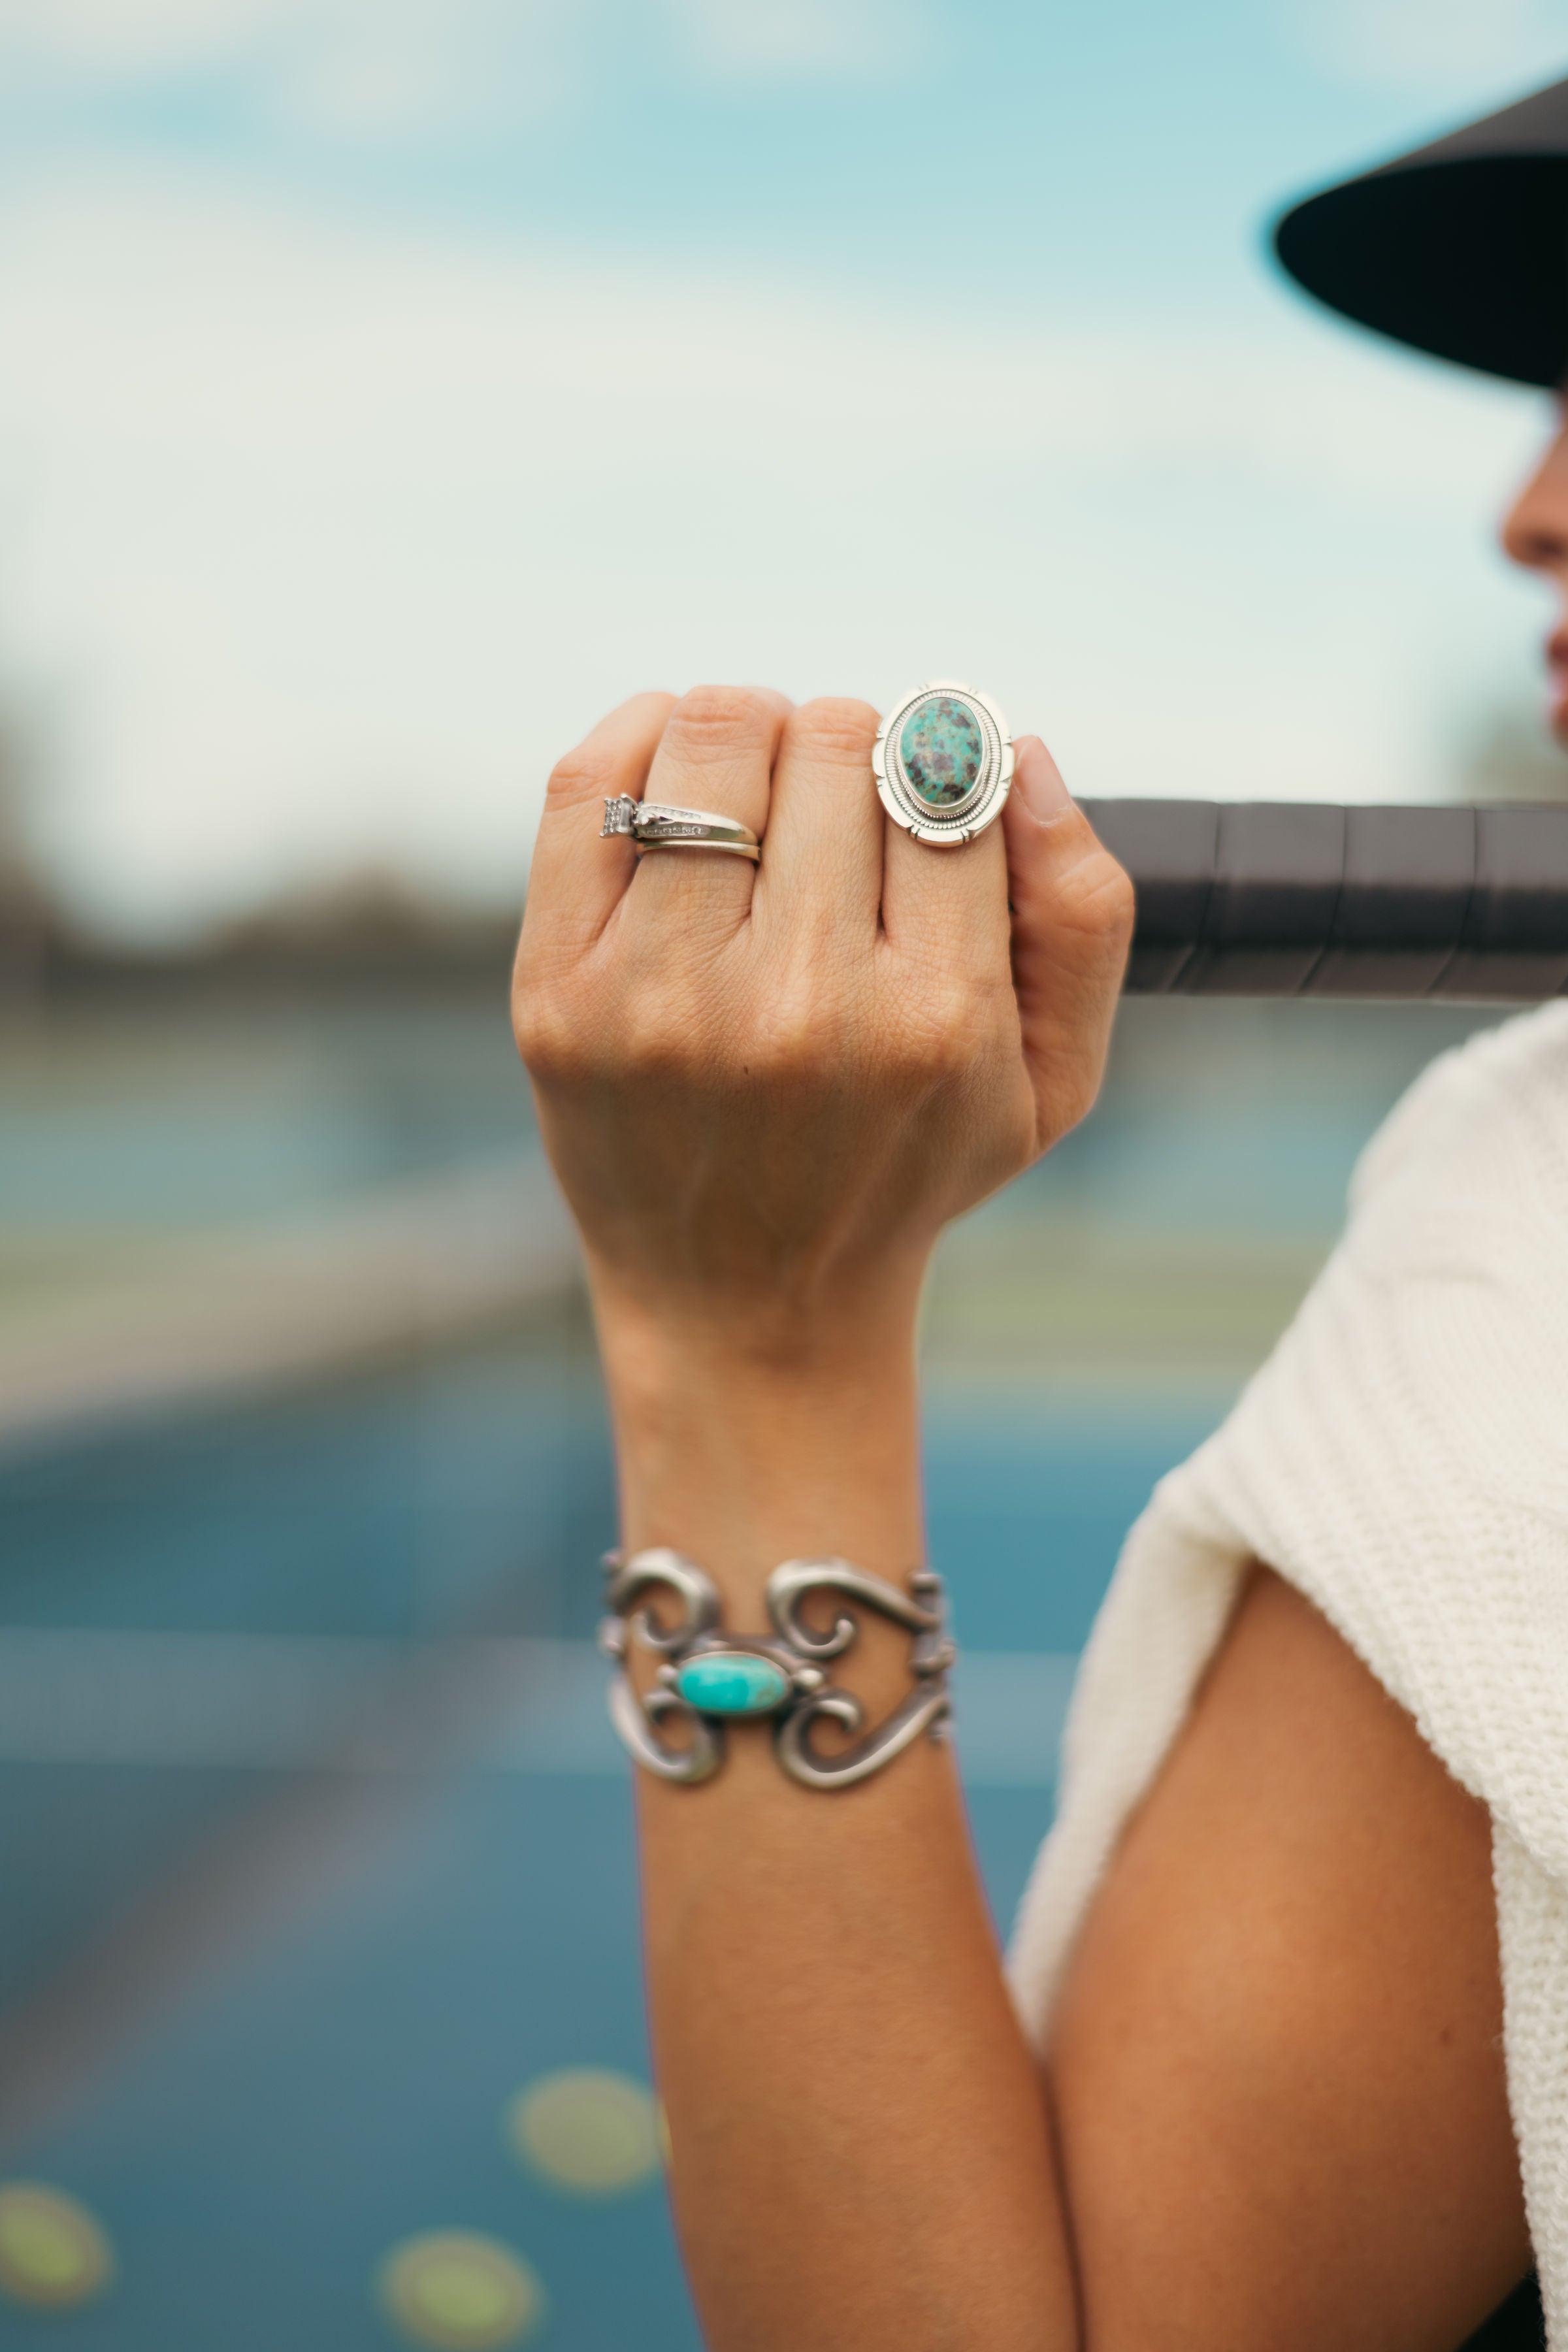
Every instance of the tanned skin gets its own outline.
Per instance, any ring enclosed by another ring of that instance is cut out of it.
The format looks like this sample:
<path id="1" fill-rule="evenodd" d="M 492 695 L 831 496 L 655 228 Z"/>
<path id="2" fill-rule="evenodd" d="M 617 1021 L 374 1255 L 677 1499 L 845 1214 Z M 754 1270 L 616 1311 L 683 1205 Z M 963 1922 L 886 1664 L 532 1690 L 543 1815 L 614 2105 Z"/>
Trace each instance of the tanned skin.
<path id="1" fill-rule="evenodd" d="M 699 1790 L 639 1785 L 648 1984 L 679 2235 L 712 2352 L 1453 2352 L 1528 2270 L 1531 2257 L 1505 2088 L 1489 1822 L 1350 1650 L 1298 1593 L 1258 1567 L 1159 1780 L 1125 1833 L 1078 1943 L 1041 2069 L 1005 1999 L 951 1751 L 923 1743 L 861 1788 L 826 1797 L 784 1780 L 761 1731 L 736 1730 L 724 1773 Z M 1047 1150 L 1088 1108 L 1099 1084 L 1133 913 L 1129 885 L 1070 802 L 1043 743 L 1026 739 L 1005 819 L 962 851 L 927 849 L 885 822 L 869 781 L 876 714 L 866 705 L 712 688 L 638 698 L 610 715 L 552 777 L 518 962 L 514 1017 L 549 1148 L 583 1234 L 616 1435 L 625 1545 L 673 1544 L 715 1577 L 731 1628 L 761 1629 L 765 1576 L 784 1558 L 832 1551 L 900 1581 L 923 1559 L 914 1337 L 921 1283 L 941 1227 Z M 601 796 L 649 795 L 736 814 L 766 838 L 762 865 L 597 838 Z M 1509 550 L 1568 585 L 1568 440 L 1559 439 L 1507 525 Z M 902 1638 L 868 1622 L 847 1679 L 885 1712 L 908 1686 Z"/>

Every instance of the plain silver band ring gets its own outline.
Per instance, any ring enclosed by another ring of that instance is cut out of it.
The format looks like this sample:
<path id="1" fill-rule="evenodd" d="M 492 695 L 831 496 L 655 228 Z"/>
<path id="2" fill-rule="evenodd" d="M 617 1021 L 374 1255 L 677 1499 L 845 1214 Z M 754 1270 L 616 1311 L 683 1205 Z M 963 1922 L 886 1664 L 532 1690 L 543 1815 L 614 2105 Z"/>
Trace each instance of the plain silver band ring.
<path id="1" fill-rule="evenodd" d="M 717 813 L 637 800 L 624 795 L 605 799 L 602 836 L 617 835 L 631 837 L 639 856 L 652 847 L 710 850 L 741 856 L 754 864 L 760 860 L 760 845 L 753 831 L 740 821 Z"/>

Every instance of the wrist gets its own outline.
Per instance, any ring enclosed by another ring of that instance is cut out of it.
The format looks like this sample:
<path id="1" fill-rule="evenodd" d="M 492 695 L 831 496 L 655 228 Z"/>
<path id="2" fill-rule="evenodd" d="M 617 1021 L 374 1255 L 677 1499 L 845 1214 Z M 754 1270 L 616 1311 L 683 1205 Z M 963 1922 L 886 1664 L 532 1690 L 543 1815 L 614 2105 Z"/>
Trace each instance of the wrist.
<path id="1" fill-rule="evenodd" d="M 901 1583 L 922 1560 L 914 1302 L 889 1298 L 854 1318 L 836 1317 L 788 1336 L 740 1327 L 743 1320 L 654 1312 L 595 1283 L 595 1308 L 617 1453 L 623 1545 L 630 1550 L 665 1543 L 692 1558 L 734 1601 L 755 1602 L 769 1572 L 787 1557 L 837 1555 Z"/>
<path id="2" fill-rule="evenodd" d="M 746 1391 L 813 1393 L 857 1380 L 868 1369 L 912 1353 L 926 1264 L 925 1255 L 878 1267 L 875 1280 L 836 1279 L 826 1289 L 795 1290 L 777 1283 L 721 1296 L 642 1282 L 589 1254 L 588 1275 L 595 1323 L 607 1377 L 632 1401 L 644 1391 L 667 1391 L 673 1379 L 714 1380 Z"/>
<path id="3" fill-rule="evenodd" d="M 596 1300 L 595 1319 L 601 1358 L 618 1437 L 634 1444 L 645 1433 L 689 1419 L 752 1423 L 778 1412 L 795 1421 L 829 1415 L 840 1402 L 859 1412 L 879 1402 L 890 1409 L 900 1400 L 914 1410 L 916 1316 L 899 1312 L 824 1328 L 781 1345 L 775 1338 L 693 1321 L 609 1309 Z"/>

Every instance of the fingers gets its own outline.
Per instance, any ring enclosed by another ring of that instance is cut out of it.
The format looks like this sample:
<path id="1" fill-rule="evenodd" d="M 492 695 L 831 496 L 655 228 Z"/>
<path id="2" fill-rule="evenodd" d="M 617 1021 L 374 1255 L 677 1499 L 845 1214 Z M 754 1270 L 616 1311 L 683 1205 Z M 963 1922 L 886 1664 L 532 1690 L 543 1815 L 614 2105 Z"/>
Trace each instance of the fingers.
<path id="1" fill-rule="evenodd" d="M 644 798 L 734 816 L 762 837 L 769 825 L 772 768 L 783 728 L 793 707 L 785 696 L 760 689 L 702 685 L 685 695 L 671 708 L 648 771 Z M 746 919 L 756 868 L 744 857 L 710 850 L 660 847 L 644 855 L 626 914 L 633 925 L 656 924 L 665 934 L 682 920 L 729 929 Z"/>
<path id="2" fill-rule="evenodd" d="M 882 884 L 883 814 L 871 766 L 871 753 L 880 719 L 870 704 L 852 699 L 821 698 L 800 706 L 785 719 L 775 761 L 765 851 L 753 899 L 752 920 L 783 919 L 795 932 L 858 929 L 873 944 Z"/>
<path id="3" fill-rule="evenodd" d="M 1044 1150 L 1088 1112 L 1099 1089 L 1133 925 L 1133 887 L 1072 802 L 1054 761 L 1037 736 L 1018 741 L 1014 786 L 998 833 L 1005 835 L 1012 906 L 1013 972 L 1026 1056 L 1036 1097 L 1039 1145 Z"/>
<path id="4" fill-rule="evenodd" d="M 921 843 L 888 817 L 885 822 L 882 920 L 891 946 L 912 958 L 958 963 L 978 974 L 1006 971 L 1009 944 L 1006 859 L 1000 825 L 993 824 L 974 841 L 954 846 Z"/>
<path id="5" fill-rule="evenodd" d="M 629 838 L 600 836 L 603 799 L 622 794 L 641 798 L 646 777 L 676 699 L 671 695 L 650 692 L 635 697 L 610 713 L 552 772 L 530 871 L 524 929 L 531 945 L 547 940 L 565 949 L 586 946 L 597 938 L 631 881 L 636 859 Z"/>

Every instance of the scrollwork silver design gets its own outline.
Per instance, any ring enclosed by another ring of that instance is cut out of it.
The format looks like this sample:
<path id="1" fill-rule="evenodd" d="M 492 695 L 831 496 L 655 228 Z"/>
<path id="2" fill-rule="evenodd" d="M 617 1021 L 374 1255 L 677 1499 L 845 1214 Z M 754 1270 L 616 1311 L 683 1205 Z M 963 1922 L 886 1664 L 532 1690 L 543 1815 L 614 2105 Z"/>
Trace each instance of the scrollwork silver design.
<path id="1" fill-rule="evenodd" d="M 609 1708 L 613 1725 L 636 1760 L 656 1776 L 674 1784 L 696 1786 L 714 1776 L 725 1759 L 725 1737 L 722 1726 L 696 1713 L 674 1694 L 656 1688 L 640 1701 L 628 1677 L 623 1671 L 615 1677 L 609 1692 Z M 683 1748 L 668 1748 L 657 1736 L 657 1724 L 668 1717 L 677 1717 L 689 1727 L 689 1744 Z"/>
<path id="2" fill-rule="evenodd" d="M 816 1662 L 842 1655 L 856 1640 L 858 1626 L 852 1616 L 839 1615 L 830 1633 L 818 1633 L 804 1623 L 799 1614 L 802 1602 L 814 1591 L 827 1591 L 854 1599 L 920 1636 L 942 1631 L 941 1580 L 929 1571 L 920 1571 L 912 1580 L 918 1597 L 911 1597 L 887 1581 L 838 1559 L 826 1558 L 788 1560 L 770 1574 L 765 1591 L 767 1612 L 780 1639 Z M 934 1588 L 936 1601 L 934 1611 L 928 1599 Z"/>
<path id="3" fill-rule="evenodd" d="M 651 1589 L 661 1586 L 674 1591 L 682 1602 L 682 1615 L 673 1627 L 661 1630 L 648 1610 L 640 1608 L 630 1621 L 630 1632 L 642 1646 L 667 1655 L 680 1655 L 696 1637 L 717 1628 L 721 1615 L 721 1596 L 710 1580 L 691 1561 L 669 1548 L 647 1549 L 627 1561 L 614 1553 L 605 1556 L 606 1584 L 605 1605 L 612 1622 L 623 1619 Z"/>
<path id="4" fill-rule="evenodd" d="M 791 1560 L 772 1573 L 766 1590 L 767 1612 L 783 1640 L 815 1661 L 841 1656 L 853 1644 L 858 1631 L 855 1619 L 842 1613 L 829 1633 L 816 1633 L 801 1620 L 801 1606 L 813 1592 L 826 1591 L 857 1601 L 915 1634 L 910 1660 L 917 1686 L 889 1718 L 847 1749 L 824 1758 L 810 1746 L 810 1728 L 820 1717 L 835 1721 L 853 1734 L 861 1728 L 865 1711 L 852 1696 L 831 1688 L 804 1696 L 775 1729 L 775 1748 L 782 1769 L 803 1786 L 825 1790 L 849 1787 L 873 1775 L 923 1736 L 942 1737 L 952 1709 L 945 1675 L 956 1654 L 947 1631 L 942 1580 L 929 1570 L 915 1572 L 909 1593 L 840 1559 Z"/>
<path id="5" fill-rule="evenodd" d="M 635 1759 L 656 1776 L 681 1785 L 697 1785 L 713 1776 L 725 1759 L 723 1726 L 699 1714 L 662 1682 L 640 1700 L 625 1665 L 628 1640 L 668 1661 L 679 1658 L 718 1626 L 722 1610 L 718 1590 L 700 1568 L 669 1547 L 647 1549 L 628 1560 L 613 1552 L 605 1558 L 606 1613 L 599 1628 L 599 1646 L 621 1668 L 612 1682 L 608 1700 L 612 1724 Z M 673 1592 L 680 1601 L 680 1614 L 672 1625 L 661 1627 L 646 1601 L 658 1589 Z M 690 1739 L 685 1748 L 668 1748 L 657 1735 L 659 1723 L 676 1717 L 688 1726 Z"/>
<path id="6" fill-rule="evenodd" d="M 928 1570 L 914 1574 L 908 1592 L 839 1559 L 792 1559 L 773 1572 L 764 1592 L 771 1636 L 729 1637 L 720 1631 L 721 1610 L 718 1590 L 701 1570 L 675 1551 L 658 1547 L 626 1559 L 606 1557 L 608 1613 L 600 1629 L 601 1646 L 620 1666 L 609 1697 L 616 1729 L 637 1762 L 668 1782 L 697 1786 L 720 1769 L 725 1758 L 727 1717 L 771 1717 L 779 1767 L 802 1787 L 837 1790 L 862 1782 L 923 1737 L 944 1738 L 952 1710 L 946 1675 L 956 1653 L 947 1630 L 942 1580 Z M 829 1685 L 822 1666 L 845 1654 L 858 1637 L 858 1621 L 847 1612 L 837 1614 L 830 1630 L 818 1632 L 803 1621 L 802 1606 L 816 1592 L 826 1592 L 876 1612 L 910 1633 L 914 1689 L 889 1718 L 860 1738 L 866 1712 L 855 1695 Z M 682 1668 L 700 1660 L 737 1655 L 770 1659 L 783 1671 L 783 1696 L 710 1711 L 681 1694 Z M 662 1660 L 654 1687 L 640 1698 L 625 1669 L 631 1642 Z M 818 1721 L 835 1722 L 854 1742 L 837 1754 L 822 1755 L 810 1738 Z M 661 1586 L 678 1595 L 682 1612 L 674 1625 L 661 1626 L 646 1601 Z M 672 1720 L 688 1727 L 688 1744 L 671 1748 L 658 1736 L 660 1726 Z"/>
<path id="7" fill-rule="evenodd" d="M 837 1754 L 823 1758 L 811 1748 L 808 1735 L 814 1720 L 826 1715 L 853 1732 L 864 1718 L 864 1709 L 848 1694 L 828 1691 L 805 1701 L 779 1722 L 774 1748 L 781 1766 L 789 1777 L 807 1788 L 827 1790 L 849 1787 L 874 1775 L 926 1734 L 935 1738 L 942 1735 L 952 1711 L 951 1698 L 943 1681 L 921 1682 L 889 1717 L 865 1738 Z"/>

